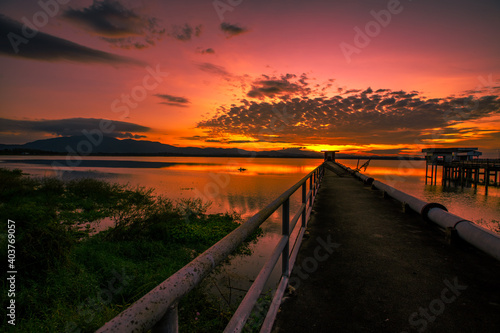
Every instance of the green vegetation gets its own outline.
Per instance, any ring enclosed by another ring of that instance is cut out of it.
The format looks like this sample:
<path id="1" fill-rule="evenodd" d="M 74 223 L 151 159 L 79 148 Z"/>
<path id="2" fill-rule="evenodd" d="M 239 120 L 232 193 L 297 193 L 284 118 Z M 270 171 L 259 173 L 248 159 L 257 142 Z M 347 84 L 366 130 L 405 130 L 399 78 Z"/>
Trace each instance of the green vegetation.
<path id="1" fill-rule="evenodd" d="M 16 221 L 16 268 L 18 272 L 16 284 L 16 330 L 28 332 L 93 332 L 105 322 L 112 318 L 239 225 L 241 219 L 235 214 L 205 214 L 209 205 L 196 199 L 173 202 L 160 196 L 155 196 L 151 189 L 129 187 L 93 179 L 79 179 L 65 182 L 55 178 L 36 179 L 26 176 L 19 170 L 0 169 L 0 218 L 6 225 L 8 219 Z M 195 289 L 180 304 L 181 330 L 187 332 L 208 332 L 221 331 L 231 316 L 230 312 L 211 300 L 199 289 Z M 106 218 L 113 222 L 114 227 L 98 232 L 99 221 Z M 4 224 L 1 232 L 0 247 L 7 249 L 7 229 Z M 2 304 L 6 305 L 8 301 L 7 294 L 2 292 Z M 3 291 L 8 289 L 4 278 Z M 243 246 L 239 252 L 249 251 Z"/>

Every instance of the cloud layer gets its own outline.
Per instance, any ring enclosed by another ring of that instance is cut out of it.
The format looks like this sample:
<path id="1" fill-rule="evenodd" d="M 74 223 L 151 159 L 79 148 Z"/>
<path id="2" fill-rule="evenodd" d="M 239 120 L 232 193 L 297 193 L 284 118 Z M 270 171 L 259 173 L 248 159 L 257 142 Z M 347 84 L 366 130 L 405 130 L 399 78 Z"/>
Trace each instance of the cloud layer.
<path id="1" fill-rule="evenodd" d="M 169 35 L 170 36 L 180 41 L 188 41 L 192 39 L 192 37 L 199 37 L 202 33 L 202 25 L 192 26 L 191 25 L 186 23 L 187 24 L 181 25 L 174 25 L 170 28 Z"/>
<path id="2" fill-rule="evenodd" d="M 229 107 L 221 107 L 218 114 L 211 119 L 199 122 L 197 127 L 209 131 L 206 140 L 218 140 L 222 137 L 234 135 L 242 135 L 256 140 L 268 142 L 293 142 L 297 144 L 350 144 L 364 145 L 371 144 L 399 144 L 454 143 L 466 140 L 487 138 L 500 133 L 500 129 L 485 128 L 473 125 L 474 121 L 500 115 L 500 99 L 498 94 L 492 95 L 461 97 L 452 96 L 444 98 L 427 99 L 418 92 L 393 91 L 388 89 L 349 90 L 344 93 L 331 97 L 320 96 L 315 98 L 303 97 L 293 97 L 309 91 L 306 83 L 289 83 L 294 76 L 288 74 L 278 79 L 256 80 L 247 95 L 258 100 L 242 100 L 240 104 Z M 281 101 L 275 99 L 270 102 L 262 101 L 263 97 L 279 97 Z"/>
<path id="3" fill-rule="evenodd" d="M 187 107 L 190 102 L 187 98 L 165 94 L 156 94 L 155 96 L 159 97 L 165 101 L 160 103 L 160 104 L 164 104 L 172 106 L 181 107 Z"/>
<path id="4" fill-rule="evenodd" d="M 27 28 L 20 23 L 0 14 L 0 54 L 16 57 L 47 61 L 60 61 L 64 60 L 88 63 L 129 64 L 145 66 L 145 63 L 129 58 L 120 56 L 86 47 L 70 41 L 41 32 L 33 33 L 33 37 L 28 38 L 25 33 Z"/>
<path id="5" fill-rule="evenodd" d="M 245 28 L 235 24 L 231 24 L 226 22 L 222 22 L 224 23 L 221 23 L 220 28 L 224 33 L 226 36 L 226 38 L 230 38 L 244 33 L 248 32 L 248 29 Z"/>
<path id="6" fill-rule="evenodd" d="M 67 136 L 82 135 L 84 131 L 100 130 L 102 121 L 111 123 L 105 128 L 112 128 L 112 132 L 103 134 L 115 138 L 143 138 L 146 136 L 134 133 L 147 133 L 151 128 L 132 123 L 119 121 L 114 121 L 92 118 L 75 118 L 51 120 L 17 120 L 0 118 L 0 135 L 11 134 L 15 135 L 19 133 L 26 134 L 48 134 L 56 136 Z"/>
<path id="7" fill-rule="evenodd" d="M 218 76 L 223 78 L 227 81 L 229 81 L 236 78 L 236 76 L 227 71 L 225 67 L 206 62 L 204 63 L 199 63 L 195 65 L 200 69 L 200 70 L 210 74 Z"/>
<path id="8" fill-rule="evenodd" d="M 197 53 L 206 54 L 215 54 L 215 50 L 212 48 L 201 49 L 203 48 L 197 48 L 196 51 Z"/>
<path id="9" fill-rule="evenodd" d="M 282 99 L 287 99 L 293 96 L 304 96 L 311 93 L 312 89 L 308 87 L 307 78 L 305 74 L 301 75 L 299 80 L 295 74 L 287 74 L 280 77 L 272 77 L 265 75 L 253 82 L 250 91 L 248 91 L 247 96 L 253 98 L 263 99 L 267 97 L 271 98 L 278 97 Z"/>
<path id="10" fill-rule="evenodd" d="M 88 7 L 80 9 L 67 9 L 62 16 L 71 22 L 79 25 L 91 33 L 100 36 L 100 38 L 107 41 L 115 46 L 128 49 L 133 48 L 140 49 L 155 45 L 155 42 L 160 40 L 165 33 L 165 29 L 161 26 L 156 18 L 142 15 L 131 9 L 127 8 L 117 1 L 111 0 L 106 0 L 102 1 L 95 1 Z"/>

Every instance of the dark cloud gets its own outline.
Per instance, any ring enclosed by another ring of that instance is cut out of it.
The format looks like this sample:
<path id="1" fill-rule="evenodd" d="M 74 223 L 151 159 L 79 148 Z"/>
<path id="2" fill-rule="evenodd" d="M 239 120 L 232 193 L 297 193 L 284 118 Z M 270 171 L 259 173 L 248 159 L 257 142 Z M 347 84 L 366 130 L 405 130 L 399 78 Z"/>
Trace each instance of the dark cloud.
<path id="1" fill-rule="evenodd" d="M 110 124 L 104 128 L 113 128 L 112 132 L 104 134 L 108 136 L 119 138 L 140 138 L 145 136 L 131 133 L 142 133 L 147 132 L 151 129 L 137 124 L 119 121 L 114 121 L 92 118 L 75 118 L 52 120 L 17 120 L 0 118 L 0 134 L 5 133 L 31 133 L 48 134 L 58 136 L 67 136 L 82 135 L 84 131 L 99 130 L 103 125 L 103 121 Z"/>
<path id="2" fill-rule="evenodd" d="M 26 38 L 23 33 L 23 25 L 0 14 L 0 54 L 17 57 L 47 61 L 61 61 L 63 60 L 87 63 L 129 64 L 145 66 L 146 64 L 137 60 L 89 48 L 64 39 L 40 32 L 36 33 L 32 38 Z"/>
<path id="3" fill-rule="evenodd" d="M 202 31 L 202 25 L 192 26 L 186 23 L 187 24 L 181 25 L 173 25 L 170 30 L 168 34 L 172 37 L 178 40 L 183 41 L 187 41 L 191 40 L 193 36 L 198 37 L 201 35 Z"/>
<path id="4" fill-rule="evenodd" d="M 218 139 L 205 139 L 204 141 L 208 143 L 213 143 L 230 144 L 234 144 L 251 143 L 256 143 L 260 141 L 256 140 L 236 140 Z"/>
<path id="5" fill-rule="evenodd" d="M 363 91 L 359 89 L 350 89 L 343 92 L 346 94 L 357 93 Z"/>
<path id="6" fill-rule="evenodd" d="M 197 64 L 197 67 L 201 70 L 208 73 L 223 77 L 223 78 L 228 79 L 232 78 L 235 76 L 230 73 L 222 66 L 220 66 L 205 62 L 206 63 L 201 63 Z"/>
<path id="7" fill-rule="evenodd" d="M 225 34 L 227 39 L 228 38 L 229 38 L 248 32 L 248 29 L 239 26 L 235 24 L 231 24 L 226 22 L 222 22 L 220 26 L 220 28 Z"/>
<path id="8" fill-rule="evenodd" d="M 485 87 L 479 87 L 473 90 L 467 90 L 462 93 L 466 96 L 480 94 L 484 95 L 489 94 L 500 94 L 500 86 L 495 86 L 495 82 L 493 80 L 492 82 L 491 73 L 489 77 L 484 83 Z"/>
<path id="9" fill-rule="evenodd" d="M 250 143 L 254 143 L 259 141 L 249 140 L 227 140 L 229 141 L 223 141 L 222 143 L 233 144 Z"/>
<path id="10" fill-rule="evenodd" d="M 198 135 L 194 135 L 196 136 L 184 137 L 180 137 L 179 139 L 191 141 L 194 141 L 203 140 L 205 137 Z"/>
<path id="11" fill-rule="evenodd" d="M 190 102 L 187 98 L 181 97 L 165 94 L 156 94 L 155 96 L 162 98 L 166 102 L 162 102 L 159 104 L 164 104 L 172 106 L 183 107 L 187 107 Z"/>
<path id="12" fill-rule="evenodd" d="M 204 54 L 215 54 L 215 52 L 213 48 L 209 48 L 205 49 L 198 48 L 196 51 L 199 53 Z"/>
<path id="13" fill-rule="evenodd" d="M 69 9 L 64 12 L 63 17 L 74 23 L 84 27 L 88 31 L 99 36 L 104 40 L 112 44 L 117 47 L 129 49 L 130 48 L 142 49 L 153 45 L 165 34 L 165 29 L 160 26 L 156 18 L 146 16 L 142 16 L 136 12 L 123 6 L 120 2 L 112 0 L 106 0 L 102 1 L 94 1 L 89 7 L 81 9 Z"/>
<path id="14" fill-rule="evenodd" d="M 372 89 L 360 90 L 347 90 L 351 93 L 327 97 L 321 96 L 316 98 L 299 96 L 308 87 L 291 85 L 289 81 L 296 78 L 292 75 L 287 75 L 278 80 L 270 78 L 256 89 L 252 88 L 251 93 L 258 96 L 279 97 L 279 92 L 296 94 L 287 99 L 271 102 L 242 100 L 239 105 L 219 107 L 219 113 L 212 118 L 198 123 L 197 127 L 209 131 L 209 139 L 218 139 L 222 135 L 242 135 L 265 142 L 295 142 L 299 141 L 309 144 L 407 144 L 439 142 L 458 142 L 475 138 L 486 139 L 498 131 L 493 130 L 479 129 L 475 127 L 465 128 L 455 125 L 500 114 L 500 99 L 497 95 L 426 99 L 415 92 L 393 91 L 381 88 L 374 93 Z"/>
<path id="15" fill-rule="evenodd" d="M 218 138 L 216 139 L 209 136 L 193 135 L 195 136 L 185 137 L 180 137 L 179 139 L 190 141 L 203 141 L 209 143 L 233 144 L 250 143 L 256 143 L 260 141 L 258 140 L 233 140 L 226 138 Z"/>
<path id="16" fill-rule="evenodd" d="M 231 88 L 225 88 L 228 92 L 232 93 L 233 97 L 236 96 L 235 91 L 237 90 L 243 92 L 247 90 L 248 82 L 250 81 L 250 77 L 248 74 L 240 75 L 229 72 L 225 67 L 213 64 L 208 62 L 194 64 L 200 70 L 211 75 L 211 76 L 220 78 L 227 82 Z"/>
<path id="17" fill-rule="evenodd" d="M 287 74 L 280 77 L 271 77 L 264 75 L 259 79 L 253 82 L 250 90 L 247 94 L 248 97 L 262 99 L 266 97 L 272 98 L 277 97 L 285 99 L 293 96 L 310 94 L 311 89 L 307 87 L 308 83 L 306 82 L 307 78 L 303 73 L 299 80 L 295 74 Z"/>
<path id="18" fill-rule="evenodd" d="M 404 149 L 374 149 L 372 150 L 367 150 L 362 152 L 365 153 L 369 153 L 377 155 L 397 155 L 404 151 Z"/>

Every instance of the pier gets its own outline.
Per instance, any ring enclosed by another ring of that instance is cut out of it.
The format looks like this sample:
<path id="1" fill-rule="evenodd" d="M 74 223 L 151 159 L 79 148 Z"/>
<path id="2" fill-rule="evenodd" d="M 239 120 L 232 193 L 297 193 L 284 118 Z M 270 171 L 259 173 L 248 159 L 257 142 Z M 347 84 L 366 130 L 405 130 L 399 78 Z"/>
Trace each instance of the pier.
<path id="1" fill-rule="evenodd" d="M 265 310 L 260 332 L 497 332 L 500 324 L 500 236 L 449 212 L 440 203 L 428 203 L 335 162 L 334 155 L 325 155 L 325 162 L 224 238 L 103 326 L 99 332 L 178 332 L 178 301 L 195 287 L 240 244 L 272 214 L 278 209 L 282 209 L 282 236 L 233 316 L 224 332 L 242 332 L 262 293 L 265 284 L 275 266 L 281 267 L 281 278 L 274 293 L 270 308 Z M 297 191 L 302 195 L 302 204 L 298 211 L 290 212 L 289 197 Z M 294 240 L 289 236 L 298 228 L 298 235 Z"/>
<path id="2" fill-rule="evenodd" d="M 430 184 L 434 186 L 437 182 L 438 172 L 438 166 L 441 166 L 441 182 L 443 186 L 477 187 L 479 185 L 485 185 L 485 194 L 487 194 L 489 186 L 500 187 L 500 159 L 482 159 L 478 158 L 483 154 L 476 148 L 432 148 L 428 149 L 423 149 L 422 152 L 426 153 L 426 185 L 429 179 Z"/>
<path id="3" fill-rule="evenodd" d="M 500 159 L 491 160 L 493 159 L 477 159 L 479 160 L 467 161 L 462 161 L 443 163 L 442 180 L 443 185 L 448 186 L 455 185 L 453 186 L 469 187 L 474 186 L 476 189 L 478 185 L 484 185 L 485 189 L 485 194 L 487 194 L 489 186 L 493 186 L 497 187 L 500 186 Z"/>
<path id="4" fill-rule="evenodd" d="M 406 207 L 410 198 L 404 204 L 392 198 L 392 190 L 388 186 L 384 192 L 373 185 L 374 180 L 358 173 L 357 181 L 345 168 L 329 163 L 318 194 L 309 227 L 310 235 L 303 245 L 290 279 L 295 282 L 294 289 L 283 304 L 274 326 L 273 332 L 465 332 L 496 332 L 500 326 L 500 262 L 464 242 L 453 243 L 451 234 L 446 235 L 446 229 L 423 219 L 421 215 Z M 327 259 L 314 262 L 319 244 L 317 239 L 328 237 L 339 246 L 332 250 Z M 455 283 L 463 288 L 454 294 L 450 285 Z"/>

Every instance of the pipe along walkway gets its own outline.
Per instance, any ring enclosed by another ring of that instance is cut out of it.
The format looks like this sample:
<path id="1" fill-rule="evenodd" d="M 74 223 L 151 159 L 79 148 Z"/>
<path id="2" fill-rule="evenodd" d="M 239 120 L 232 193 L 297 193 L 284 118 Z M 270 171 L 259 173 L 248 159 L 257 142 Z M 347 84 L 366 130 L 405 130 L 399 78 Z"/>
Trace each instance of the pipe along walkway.
<path id="1" fill-rule="evenodd" d="M 309 227 L 309 237 L 303 242 L 290 278 L 289 294 L 284 300 L 274 325 L 273 332 L 447 332 L 500 332 L 500 262 L 464 242 L 458 241 L 449 246 L 442 231 L 433 223 L 425 222 L 419 214 L 409 210 L 404 213 L 401 204 L 392 199 L 384 199 L 381 191 L 365 186 L 353 177 L 344 177 L 345 170 L 333 163 L 329 163 L 316 199 Z"/>

